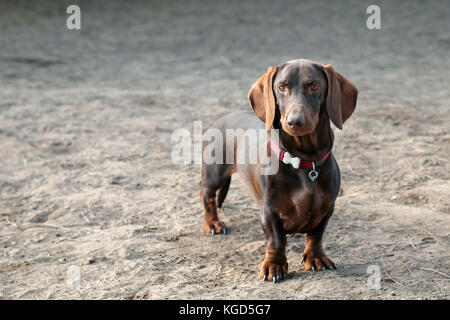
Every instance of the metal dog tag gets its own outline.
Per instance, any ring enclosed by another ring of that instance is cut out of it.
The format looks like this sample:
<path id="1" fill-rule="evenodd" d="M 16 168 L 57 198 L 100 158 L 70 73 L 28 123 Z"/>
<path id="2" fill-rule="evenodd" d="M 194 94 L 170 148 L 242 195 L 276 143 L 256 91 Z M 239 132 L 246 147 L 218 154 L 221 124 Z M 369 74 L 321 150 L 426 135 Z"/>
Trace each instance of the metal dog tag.
<path id="1" fill-rule="evenodd" d="M 318 172 L 314 170 L 311 170 L 308 174 L 308 178 L 313 182 L 315 181 L 318 176 Z"/>

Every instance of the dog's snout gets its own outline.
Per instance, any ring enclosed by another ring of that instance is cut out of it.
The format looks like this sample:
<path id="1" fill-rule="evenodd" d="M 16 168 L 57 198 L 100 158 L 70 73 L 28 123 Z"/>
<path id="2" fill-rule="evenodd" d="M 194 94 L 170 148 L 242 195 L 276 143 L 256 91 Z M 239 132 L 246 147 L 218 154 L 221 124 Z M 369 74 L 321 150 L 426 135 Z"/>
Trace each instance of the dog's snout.
<path id="1" fill-rule="evenodd" d="M 297 127 L 299 128 L 305 125 L 305 118 L 303 115 L 299 115 L 289 114 L 287 120 L 287 124 L 289 127 L 289 128 L 293 129 Z"/>

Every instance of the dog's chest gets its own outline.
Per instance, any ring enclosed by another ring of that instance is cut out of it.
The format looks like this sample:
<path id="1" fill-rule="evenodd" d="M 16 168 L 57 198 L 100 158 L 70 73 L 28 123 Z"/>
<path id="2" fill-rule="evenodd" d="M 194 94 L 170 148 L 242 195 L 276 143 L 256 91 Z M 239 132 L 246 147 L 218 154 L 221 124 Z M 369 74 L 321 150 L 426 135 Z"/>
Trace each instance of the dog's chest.
<path id="1" fill-rule="evenodd" d="M 312 231 L 320 222 L 330 209 L 331 197 L 332 197 L 330 188 L 318 177 L 316 181 L 311 181 L 307 176 L 307 172 L 303 172 L 295 177 L 291 175 L 277 180 L 278 190 L 283 192 L 277 192 L 277 201 L 278 211 L 283 224 L 284 228 L 287 233 L 303 233 Z"/>

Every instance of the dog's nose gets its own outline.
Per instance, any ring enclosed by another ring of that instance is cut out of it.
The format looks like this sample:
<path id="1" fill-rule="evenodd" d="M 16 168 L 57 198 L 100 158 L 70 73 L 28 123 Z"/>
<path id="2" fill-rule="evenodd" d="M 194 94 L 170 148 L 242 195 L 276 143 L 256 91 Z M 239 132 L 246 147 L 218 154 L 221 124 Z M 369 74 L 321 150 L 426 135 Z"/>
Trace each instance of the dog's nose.
<path id="1" fill-rule="evenodd" d="M 296 115 L 290 114 L 289 116 L 288 114 L 287 125 L 290 126 L 288 127 L 292 129 L 296 127 L 302 127 L 305 123 L 305 119 L 303 115 Z"/>

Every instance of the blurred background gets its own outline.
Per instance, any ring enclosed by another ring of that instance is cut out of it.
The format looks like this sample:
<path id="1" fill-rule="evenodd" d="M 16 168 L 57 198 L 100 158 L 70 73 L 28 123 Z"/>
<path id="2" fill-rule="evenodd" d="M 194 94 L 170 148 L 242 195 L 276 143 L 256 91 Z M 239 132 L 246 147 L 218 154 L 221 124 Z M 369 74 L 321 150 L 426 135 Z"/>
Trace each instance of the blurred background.
<path id="1" fill-rule="evenodd" d="M 171 94 L 175 91 L 178 96 L 205 95 L 205 90 L 214 95 L 240 97 L 243 104 L 250 84 L 270 66 L 301 57 L 311 59 L 325 64 L 330 63 L 343 74 L 351 74 L 352 79 L 360 87 L 362 102 L 381 97 L 383 103 L 391 103 L 393 99 L 414 104 L 438 103 L 447 93 L 445 74 L 435 72 L 449 65 L 449 7 L 447 1 L 380 1 L 376 3 L 361 1 L 278 1 L 121 1 L 78 1 L 82 15 L 81 31 L 66 29 L 66 9 L 71 1 L 41 1 L 1 1 L 1 71 L 7 86 L 21 85 L 20 79 L 25 78 L 31 83 L 22 86 L 56 89 L 67 86 L 69 81 L 72 87 L 91 87 L 92 85 L 125 89 L 140 88 L 153 92 Z M 366 28 L 367 8 L 372 3 L 381 7 L 382 30 L 370 30 Z M 21 63 L 16 59 L 31 59 L 43 60 L 43 63 Z"/>
<path id="2" fill-rule="evenodd" d="M 111 298 L 128 299 L 183 298 L 351 299 L 448 298 L 449 258 L 450 167 L 448 161 L 450 135 L 449 126 L 450 7 L 448 1 L 16 1 L 1 1 L 0 6 L 0 290 L 0 298 L 47 299 Z M 226 237 L 208 237 L 202 234 L 202 211 L 199 199 L 200 175 L 199 165 L 175 165 L 169 162 L 172 145 L 171 134 L 177 128 L 193 129 L 193 121 L 203 120 L 203 130 L 219 117 L 235 110 L 248 108 L 247 90 L 268 68 L 299 57 L 331 65 L 359 88 L 357 111 L 336 135 L 334 152 L 342 170 L 342 193 L 324 239 L 328 256 L 336 262 L 339 271 L 319 274 L 306 273 L 300 263 L 304 236 L 296 234 L 289 239 L 288 258 L 292 278 L 275 287 L 258 281 L 257 274 L 264 252 L 264 237 L 259 225 L 259 211 L 255 203 L 244 193 L 238 179 L 234 179 L 222 216 L 232 232 Z M 81 30 L 68 30 L 66 8 L 73 3 L 81 7 Z M 367 29 L 367 6 L 374 4 L 381 8 L 381 30 Z M 380 266 L 381 290 L 371 290 L 366 286 L 368 265 Z M 82 287 L 76 290 L 66 285 L 70 266 L 81 267 Z"/>

